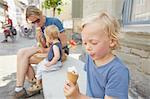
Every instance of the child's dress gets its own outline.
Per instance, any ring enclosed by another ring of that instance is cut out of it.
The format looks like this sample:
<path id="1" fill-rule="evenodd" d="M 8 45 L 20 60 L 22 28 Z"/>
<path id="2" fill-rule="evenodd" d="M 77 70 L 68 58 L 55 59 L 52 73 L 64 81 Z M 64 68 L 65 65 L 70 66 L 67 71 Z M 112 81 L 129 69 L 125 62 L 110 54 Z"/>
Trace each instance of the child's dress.
<path id="1" fill-rule="evenodd" d="M 37 70 L 36 77 L 38 80 L 42 79 L 42 73 L 45 72 L 54 71 L 59 70 L 62 66 L 62 58 L 61 60 L 62 56 L 62 46 L 60 42 L 59 42 L 52 44 L 50 47 L 50 49 L 48 53 L 48 57 L 41 61 L 37 66 Z M 57 63 L 52 65 L 53 66 L 49 66 L 48 69 L 47 68 L 46 70 L 44 65 L 53 59 L 54 55 L 53 51 L 53 47 L 54 45 L 58 46 L 60 53 L 60 57 Z"/>

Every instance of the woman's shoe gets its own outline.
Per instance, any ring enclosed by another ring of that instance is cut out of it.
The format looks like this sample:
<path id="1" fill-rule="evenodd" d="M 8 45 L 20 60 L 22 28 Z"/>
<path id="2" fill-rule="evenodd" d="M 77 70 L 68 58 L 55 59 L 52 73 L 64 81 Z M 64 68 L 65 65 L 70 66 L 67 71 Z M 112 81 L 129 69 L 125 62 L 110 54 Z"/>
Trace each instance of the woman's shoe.
<path id="1" fill-rule="evenodd" d="M 18 99 L 21 98 L 27 98 L 28 96 L 26 91 L 24 87 L 21 91 L 17 92 L 16 91 L 14 96 Z"/>
<path id="2" fill-rule="evenodd" d="M 17 92 L 15 92 L 14 97 L 15 95 L 15 99 L 21 99 L 28 98 L 37 94 L 40 94 L 40 91 L 31 92 L 27 92 L 24 87 L 21 91 Z"/>

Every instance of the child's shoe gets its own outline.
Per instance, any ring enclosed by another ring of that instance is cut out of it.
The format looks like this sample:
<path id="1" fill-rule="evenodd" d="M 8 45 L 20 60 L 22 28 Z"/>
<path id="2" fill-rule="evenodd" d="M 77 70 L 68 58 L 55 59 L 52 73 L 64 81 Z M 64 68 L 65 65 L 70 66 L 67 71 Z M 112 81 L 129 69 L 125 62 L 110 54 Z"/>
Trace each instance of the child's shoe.
<path id="1" fill-rule="evenodd" d="M 34 84 L 36 83 L 36 79 L 35 78 L 30 80 L 28 78 L 28 81 L 29 83 Z"/>
<path id="2" fill-rule="evenodd" d="M 34 84 L 27 90 L 30 92 L 36 92 L 42 90 L 42 84 Z"/>

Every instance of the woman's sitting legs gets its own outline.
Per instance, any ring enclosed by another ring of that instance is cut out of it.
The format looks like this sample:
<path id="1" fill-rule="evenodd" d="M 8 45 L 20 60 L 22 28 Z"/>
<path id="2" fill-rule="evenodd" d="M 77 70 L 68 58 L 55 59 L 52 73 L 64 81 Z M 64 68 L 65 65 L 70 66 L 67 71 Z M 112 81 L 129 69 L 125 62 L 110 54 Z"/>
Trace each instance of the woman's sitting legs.
<path id="1" fill-rule="evenodd" d="M 38 51 L 38 48 L 36 47 L 30 47 L 26 48 L 23 48 L 18 51 L 17 56 L 17 72 L 16 76 L 17 74 L 16 86 L 15 91 L 18 92 L 22 90 L 23 88 L 25 77 L 26 76 L 28 76 L 30 78 L 34 77 L 35 74 L 34 73 L 33 69 L 30 64 L 29 61 L 30 57 Z"/>

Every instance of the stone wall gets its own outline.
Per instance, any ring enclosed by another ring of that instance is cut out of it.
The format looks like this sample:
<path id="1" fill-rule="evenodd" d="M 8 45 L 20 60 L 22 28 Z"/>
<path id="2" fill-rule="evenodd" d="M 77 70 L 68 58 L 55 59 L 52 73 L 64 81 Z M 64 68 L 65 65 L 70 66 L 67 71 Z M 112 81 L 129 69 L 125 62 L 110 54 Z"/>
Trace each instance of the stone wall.
<path id="1" fill-rule="evenodd" d="M 140 32 L 124 32 L 124 30 L 122 34 L 121 32 L 120 38 L 121 44 L 121 48 L 117 53 L 121 58 L 128 66 L 130 73 L 130 89 L 129 91 L 132 97 L 133 95 L 134 99 L 150 99 L 150 80 L 150 33 Z"/>

